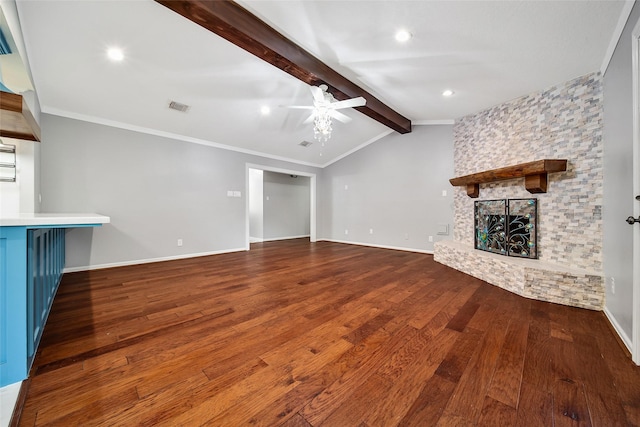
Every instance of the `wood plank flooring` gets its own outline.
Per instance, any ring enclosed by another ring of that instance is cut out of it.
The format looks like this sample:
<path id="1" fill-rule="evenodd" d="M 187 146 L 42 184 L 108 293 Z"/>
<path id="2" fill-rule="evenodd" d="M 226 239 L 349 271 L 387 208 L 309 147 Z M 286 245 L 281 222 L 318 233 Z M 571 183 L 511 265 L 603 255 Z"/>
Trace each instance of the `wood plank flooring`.
<path id="1" fill-rule="evenodd" d="M 298 239 L 252 245 L 252 251 L 64 275 L 33 367 L 30 385 L 19 424 L 23 426 L 200 426 L 520 426 L 640 426 L 640 369 L 633 364 L 616 341 L 602 313 L 525 299 L 434 262 L 429 255 Z"/>

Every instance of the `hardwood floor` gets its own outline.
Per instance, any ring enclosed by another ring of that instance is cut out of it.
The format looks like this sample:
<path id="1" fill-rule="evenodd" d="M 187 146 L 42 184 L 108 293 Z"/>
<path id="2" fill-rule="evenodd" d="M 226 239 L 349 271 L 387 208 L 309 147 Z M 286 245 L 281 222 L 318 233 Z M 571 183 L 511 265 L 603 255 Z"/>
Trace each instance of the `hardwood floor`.
<path id="1" fill-rule="evenodd" d="M 434 262 L 428 255 L 323 242 L 312 244 L 303 239 L 252 245 L 251 251 L 160 263 L 68 274 L 64 276 L 35 362 L 20 425 L 103 426 L 219 425 L 350 426 L 617 426 L 640 425 L 640 369 L 629 360 L 613 336 L 602 313 L 528 300 Z"/>

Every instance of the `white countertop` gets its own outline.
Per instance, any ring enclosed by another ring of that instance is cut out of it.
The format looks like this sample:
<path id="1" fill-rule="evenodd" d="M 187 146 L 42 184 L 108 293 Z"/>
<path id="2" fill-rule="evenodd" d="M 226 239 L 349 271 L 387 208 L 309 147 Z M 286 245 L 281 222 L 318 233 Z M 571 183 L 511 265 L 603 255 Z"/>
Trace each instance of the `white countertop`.
<path id="1" fill-rule="evenodd" d="M 0 226 L 48 226 L 71 225 L 76 224 L 80 225 L 97 224 L 105 224 L 110 222 L 110 217 L 101 215 L 96 213 L 18 213 L 20 214 L 4 215 L 0 216 Z"/>

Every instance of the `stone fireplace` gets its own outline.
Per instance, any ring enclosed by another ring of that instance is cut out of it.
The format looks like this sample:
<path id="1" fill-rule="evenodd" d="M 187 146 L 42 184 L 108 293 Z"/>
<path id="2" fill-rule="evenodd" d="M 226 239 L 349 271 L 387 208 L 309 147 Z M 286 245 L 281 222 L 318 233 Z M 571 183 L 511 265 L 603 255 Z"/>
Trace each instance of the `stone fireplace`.
<path id="1" fill-rule="evenodd" d="M 534 195 L 537 200 L 536 254 L 539 259 L 520 258 L 476 249 L 477 237 L 475 226 L 475 201 L 518 199 L 530 200 L 533 196 L 524 186 L 524 177 L 480 185 L 478 199 L 471 198 L 468 188 L 456 187 L 454 203 L 454 241 L 437 242 L 433 257 L 439 262 L 526 297 L 579 307 L 600 310 L 604 303 L 604 286 L 602 262 L 602 80 L 599 73 L 594 73 L 457 120 L 454 126 L 454 166 L 456 177 L 542 159 L 568 159 L 565 172 L 549 174 L 546 192 Z"/>

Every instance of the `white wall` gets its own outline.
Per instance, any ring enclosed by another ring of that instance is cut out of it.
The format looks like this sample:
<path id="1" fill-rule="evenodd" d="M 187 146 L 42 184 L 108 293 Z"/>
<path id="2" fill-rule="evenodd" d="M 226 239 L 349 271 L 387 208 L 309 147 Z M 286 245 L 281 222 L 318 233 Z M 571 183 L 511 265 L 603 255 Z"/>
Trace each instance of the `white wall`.
<path id="1" fill-rule="evenodd" d="M 95 229 L 74 229 L 67 232 L 67 269 L 130 263 L 140 261 L 246 249 L 246 163 L 256 163 L 283 169 L 317 173 L 319 169 L 260 157 L 51 115 L 43 114 L 42 119 L 41 174 L 42 212 L 94 212 L 110 216 L 112 223 Z M 227 197 L 228 190 L 241 191 L 242 197 Z M 177 247 L 177 239 L 183 239 L 183 247 Z"/>
<path id="2" fill-rule="evenodd" d="M 310 177 L 294 176 L 264 170 L 263 180 L 264 190 L 264 240 L 270 240 L 304 236 L 310 236 Z"/>
<path id="3" fill-rule="evenodd" d="M 38 211 L 37 195 L 39 175 L 37 172 L 39 147 L 37 142 L 19 140 L 2 137 L 2 143 L 16 146 L 16 182 L 0 182 L 0 214 L 7 215 L 22 213 L 30 213 Z"/>
<path id="4" fill-rule="evenodd" d="M 414 126 L 411 133 L 403 135 L 394 133 L 325 168 L 321 180 L 321 237 L 325 239 L 433 252 L 433 242 L 428 242 L 428 236 L 433 236 L 434 241 L 452 238 L 451 231 L 453 220 L 453 189 L 448 180 L 453 177 L 453 137 L 451 125 L 434 125 L 430 126 Z M 449 235 L 437 235 L 439 225 L 449 226 Z M 447 192 L 446 196 L 441 195 L 443 190 Z"/>
<path id="5" fill-rule="evenodd" d="M 264 237 L 263 226 L 264 203 L 263 202 L 263 171 L 256 169 L 249 169 L 249 217 L 250 241 L 262 241 Z"/>
<path id="6" fill-rule="evenodd" d="M 633 143 L 632 90 L 632 30 L 640 18 L 640 5 L 636 3 L 629 18 L 604 77 L 604 197 L 603 220 L 604 237 L 603 262 L 606 280 L 606 292 L 605 309 L 628 345 L 632 335 L 633 251 L 632 228 L 623 220 L 632 214 L 635 202 L 633 190 L 633 161 L 632 157 Z M 614 294 L 611 281 L 615 279 L 615 292 Z"/>

